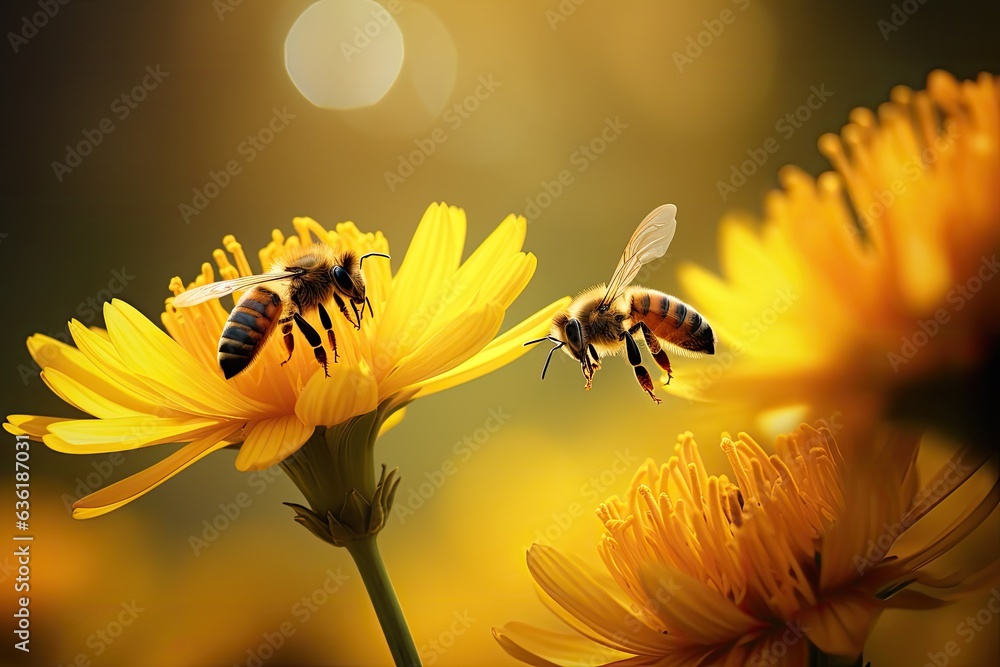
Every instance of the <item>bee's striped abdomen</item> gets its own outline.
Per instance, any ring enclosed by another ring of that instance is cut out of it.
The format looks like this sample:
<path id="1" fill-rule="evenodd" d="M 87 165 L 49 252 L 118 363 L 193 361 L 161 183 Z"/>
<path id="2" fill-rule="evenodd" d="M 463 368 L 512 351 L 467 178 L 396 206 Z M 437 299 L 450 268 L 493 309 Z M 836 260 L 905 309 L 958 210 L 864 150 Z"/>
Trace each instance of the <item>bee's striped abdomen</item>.
<path id="1" fill-rule="evenodd" d="M 253 360 L 274 329 L 281 313 L 282 307 L 281 300 L 277 293 L 264 286 L 257 286 L 245 293 L 230 314 L 222 333 L 219 344 L 218 360 L 226 379 L 230 379 L 245 369 Z"/>
<path id="2" fill-rule="evenodd" d="M 632 288 L 629 303 L 632 321 L 644 323 L 657 339 L 667 342 L 689 351 L 709 354 L 713 354 L 715 349 L 715 340 L 714 333 L 709 325 L 696 310 L 679 300 L 661 292 L 639 288 Z"/>

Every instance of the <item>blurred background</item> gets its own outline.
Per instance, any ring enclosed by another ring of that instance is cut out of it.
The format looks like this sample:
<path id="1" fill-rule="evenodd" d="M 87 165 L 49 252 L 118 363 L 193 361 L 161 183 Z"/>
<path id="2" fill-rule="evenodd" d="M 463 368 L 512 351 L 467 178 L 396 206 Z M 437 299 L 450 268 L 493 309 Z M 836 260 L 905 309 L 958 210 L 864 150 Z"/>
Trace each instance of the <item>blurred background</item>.
<path id="1" fill-rule="evenodd" d="M 508 313 L 512 324 L 557 298 L 606 280 L 635 224 L 657 204 L 676 202 L 680 225 L 668 261 L 649 266 L 643 284 L 676 292 L 675 264 L 683 258 L 716 268 L 716 225 L 723 212 L 737 207 L 758 213 L 781 165 L 794 162 L 813 174 L 829 168 L 814 146 L 821 133 L 840 130 L 854 106 L 876 107 L 897 83 L 921 89 L 930 70 L 943 67 L 962 79 L 1000 70 L 995 34 L 1000 8 L 995 2 L 944 3 L 838 2 L 519 0 L 393 0 L 380 12 L 353 1 L 333 10 L 304 1 L 185 0 L 162 2 L 12 0 L 3 5 L 4 147 L 0 249 L 8 312 L 0 332 L 3 413 L 72 414 L 41 382 L 23 341 L 35 331 L 62 338 L 70 317 L 101 327 L 100 301 L 123 298 L 156 321 L 172 275 L 192 279 L 226 234 L 234 233 L 253 258 L 275 227 L 290 233 L 292 216 L 311 216 L 328 227 L 352 219 L 364 230 L 382 230 L 400 257 L 426 205 L 443 199 L 468 211 L 470 251 L 511 211 L 530 220 L 526 247 L 540 258 L 535 279 Z M 214 455 L 127 508 L 89 522 L 72 521 L 68 507 L 77 497 L 162 459 L 170 447 L 117 456 L 71 457 L 34 445 L 31 453 L 34 533 L 31 655 L 11 650 L 9 613 L 15 605 L 13 555 L 0 556 L 5 661 L 11 664 L 112 665 L 376 665 L 391 659 L 349 554 L 322 544 L 295 524 L 283 502 L 301 499 L 283 474 L 239 474 L 230 451 Z M 537 599 L 523 557 L 531 542 L 544 541 L 597 562 L 595 504 L 626 489 L 632 472 L 647 455 L 664 461 L 677 433 L 691 429 L 702 444 L 710 471 L 728 470 L 717 444 L 720 432 L 751 428 L 669 397 L 658 409 L 639 391 L 627 365 L 610 363 L 588 393 L 576 368 L 557 356 L 544 383 L 537 378 L 545 354 L 540 349 L 492 376 L 416 403 L 403 424 L 380 441 L 378 459 L 402 469 L 395 514 L 379 542 L 425 665 L 511 664 L 489 631 L 513 619 L 559 627 Z M 987 591 L 934 613 L 885 613 L 864 654 L 875 665 L 924 665 L 991 596 Z M 1000 619 L 995 619 L 947 664 L 973 666 L 1000 662 Z M 993 516 L 965 547 L 967 559 L 998 552 L 1000 526 Z M 729 180 L 771 138 L 779 147 L 743 182 Z M 931 446 L 920 465 L 930 472 L 946 455 Z M 360 72 L 348 86 L 331 89 L 324 81 Z"/>

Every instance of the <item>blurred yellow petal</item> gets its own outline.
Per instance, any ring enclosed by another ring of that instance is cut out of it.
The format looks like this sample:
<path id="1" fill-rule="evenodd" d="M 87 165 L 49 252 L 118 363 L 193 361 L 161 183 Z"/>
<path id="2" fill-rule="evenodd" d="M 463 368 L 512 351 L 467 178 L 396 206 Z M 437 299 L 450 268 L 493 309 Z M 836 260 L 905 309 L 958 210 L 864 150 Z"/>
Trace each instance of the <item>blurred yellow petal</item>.
<path id="1" fill-rule="evenodd" d="M 493 636 L 508 654 L 524 663 L 546 667 L 568 665 L 598 665 L 628 658 L 630 654 L 604 646 L 599 646 L 577 634 L 553 631 L 517 622 L 511 622 L 498 629 L 493 629 Z"/>
<path id="2" fill-rule="evenodd" d="M 812 608 L 805 610 L 799 618 L 803 630 L 810 641 L 828 655 L 839 655 L 853 658 L 861 654 L 866 640 L 877 618 L 880 611 L 872 599 L 866 599 L 858 595 L 845 595 L 827 599 L 823 608 Z"/>
<path id="3" fill-rule="evenodd" d="M 719 275 L 700 267 L 682 266 L 679 277 L 689 300 L 717 332 L 727 355 L 692 363 L 666 390 L 682 396 L 732 402 L 760 411 L 800 404 L 811 421 L 840 411 L 851 430 L 864 438 L 884 423 L 916 424 L 971 440 L 991 432 L 982 409 L 966 397 L 981 393 L 995 340 L 1000 339 L 1000 281 L 984 278 L 996 273 L 994 257 L 1000 247 L 1000 78 L 986 73 L 963 83 L 943 71 L 929 75 L 925 92 L 897 87 L 877 110 L 855 109 L 840 134 L 823 134 L 818 146 L 836 170 L 814 177 L 793 166 L 778 172 L 779 188 L 766 196 L 762 222 L 740 215 L 725 215 L 719 230 Z M 950 391 L 939 390 L 946 377 Z"/>

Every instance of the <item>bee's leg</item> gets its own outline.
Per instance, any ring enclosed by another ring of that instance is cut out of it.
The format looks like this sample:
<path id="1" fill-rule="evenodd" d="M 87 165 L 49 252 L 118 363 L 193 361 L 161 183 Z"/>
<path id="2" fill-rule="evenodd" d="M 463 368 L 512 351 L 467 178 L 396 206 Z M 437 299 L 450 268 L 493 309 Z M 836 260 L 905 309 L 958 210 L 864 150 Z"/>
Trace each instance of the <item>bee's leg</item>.
<path id="1" fill-rule="evenodd" d="M 334 293 L 334 300 L 343 316 L 348 320 L 348 322 L 355 326 L 355 328 L 360 328 L 360 324 L 354 322 L 351 318 L 344 301 L 338 293 Z"/>
<path id="2" fill-rule="evenodd" d="M 307 341 L 313 348 L 314 355 L 319 363 L 323 365 L 325 376 L 329 378 L 327 358 L 325 350 L 322 345 L 322 339 L 318 333 L 298 312 L 293 315 L 296 324 L 305 337 Z"/>
<path id="3" fill-rule="evenodd" d="M 370 315 L 373 319 L 374 315 L 373 310 L 370 301 L 370 300 L 366 295 L 365 299 L 365 303 L 367 304 L 369 311 Z"/>
<path id="4" fill-rule="evenodd" d="M 334 363 L 338 363 L 338 355 L 336 338 L 331 319 L 326 309 L 322 304 L 318 304 L 318 309 L 321 323 L 328 335 L 334 357 Z"/>
<path id="5" fill-rule="evenodd" d="M 280 365 L 284 365 L 291 359 L 294 348 L 294 337 L 292 331 L 293 326 L 291 321 L 294 319 L 294 315 L 290 315 L 278 321 L 282 325 L 281 329 L 285 346 L 288 352 L 288 356 Z"/>
<path id="6" fill-rule="evenodd" d="M 647 347 L 659 367 L 667 373 L 667 385 L 672 378 L 672 373 L 670 363 L 667 354 L 662 348 L 659 342 L 645 323 L 641 323 L 641 327 Z"/>
<path id="7" fill-rule="evenodd" d="M 363 317 L 364 309 L 364 305 L 363 303 L 359 312 L 357 304 L 353 301 L 351 301 L 351 306 L 355 314 L 356 321 L 357 323 L 355 328 L 360 329 L 360 325 Z"/>
<path id="8" fill-rule="evenodd" d="M 599 357 L 593 345 L 588 345 L 588 353 L 584 353 L 581 362 L 581 369 L 586 380 L 585 389 L 592 389 L 592 380 L 595 373 L 600 367 Z"/>
<path id="9" fill-rule="evenodd" d="M 637 344 L 630 334 L 626 333 L 624 336 L 629 363 L 633 366 L 638 381 L 642 389 L 658 404 L 662 401 L 653 392 L 654 387 L 652 379 L 648 372 L 641 363 L 641 357 L 639 348 Z"/>

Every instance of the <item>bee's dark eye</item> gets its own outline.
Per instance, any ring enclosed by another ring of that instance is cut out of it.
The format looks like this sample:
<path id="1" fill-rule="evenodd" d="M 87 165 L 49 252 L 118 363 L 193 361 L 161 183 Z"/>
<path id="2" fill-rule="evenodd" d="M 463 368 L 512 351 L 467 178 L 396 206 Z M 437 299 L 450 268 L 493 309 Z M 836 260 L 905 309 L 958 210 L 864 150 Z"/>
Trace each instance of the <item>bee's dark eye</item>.
<path id="1" fill-rule="evenodd" d="M 331 271 L 332 277 L 339 288 L 343 291 L 349 293 L 353 293 L 354 289 L 354 284 L 348 272 L 342 266 L 335 266 Z"/>
<path id="2" fill-rule="evenodd" d="M 578 353 L 582 350 L 584 346 L 581 328 L 579 321 L 574 318 L 568 321 L 565 328 L 566 334 L 568 339 L 567 342 L 574 351 Z"/>

